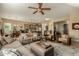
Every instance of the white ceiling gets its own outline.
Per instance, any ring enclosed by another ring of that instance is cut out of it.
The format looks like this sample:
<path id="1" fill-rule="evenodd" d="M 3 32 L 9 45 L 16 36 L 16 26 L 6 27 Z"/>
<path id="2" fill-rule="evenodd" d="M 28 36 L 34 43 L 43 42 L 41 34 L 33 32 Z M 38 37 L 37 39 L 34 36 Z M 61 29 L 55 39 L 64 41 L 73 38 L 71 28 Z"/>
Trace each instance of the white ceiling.
<path id="1" fill-rule="evenodd" d="M 41 15 L 40 13 L 32 14 L 35 10 L 31 9 L 28 8 L 28 6 L 38 7 L 38 4 L 30 3 L 8 3 L 10 4 L 6 3 L 2 3 L 1 5 L 0 3 L 0 13 L 1 11 L 0 15 L 3 17 L 15 19 L 19 20 L 23 20 L 26 21 L 24 20 L 28 21 L 32 21 L 32 19 L 35 23 L 35 21 L 38 22 L 45 20 L 45 18 L 57 19 L 58 18 L 64 16 L 69 15 L 74 8 L 74 7 L 71 6 L 71 5 L 63 3 L 45 3 L 44 2 L 43 7 L 49 7 L 52 9 L 49 11 L 44 11 L 45 15 Z"/>

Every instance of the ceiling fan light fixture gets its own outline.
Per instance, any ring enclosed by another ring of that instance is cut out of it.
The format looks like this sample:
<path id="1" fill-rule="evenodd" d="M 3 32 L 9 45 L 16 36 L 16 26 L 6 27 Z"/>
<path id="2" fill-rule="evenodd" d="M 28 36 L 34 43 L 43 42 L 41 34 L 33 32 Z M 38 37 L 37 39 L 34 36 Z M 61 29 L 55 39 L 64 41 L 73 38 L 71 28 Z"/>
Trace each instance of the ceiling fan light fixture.
<path id="1" fill-rule="evenodd" d="M 51 8 L 43 8 L 45 7 L 42 8 L 43 3 L 42 5 L 42 3 L 38 3 L 38 8 L 33 7 L 29 7 L 29 8 L 34 9 L 36 9 L 36 11 L 32 13 L 34 14 L 38 12 L 40 12 L 43 16 L 44 14 L 44 12 L 42 11 L 47 10 L 51 10 Z"/>
<path id="2" fill-rule="evenodd" d="M 41 9 L 37 9 L 39 13 L 41 10 Z"/>

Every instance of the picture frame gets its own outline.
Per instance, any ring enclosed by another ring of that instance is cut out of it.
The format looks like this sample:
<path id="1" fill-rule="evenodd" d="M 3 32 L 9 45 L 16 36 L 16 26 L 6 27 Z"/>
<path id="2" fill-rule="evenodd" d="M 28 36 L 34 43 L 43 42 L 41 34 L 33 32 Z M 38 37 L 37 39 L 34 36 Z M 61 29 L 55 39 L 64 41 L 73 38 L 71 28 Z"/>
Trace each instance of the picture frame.
<path id="1" fill-rule="evenodd" d="M 72 29 L 77 30 L 79 30 L 79 23 L 72 23 Z"/>

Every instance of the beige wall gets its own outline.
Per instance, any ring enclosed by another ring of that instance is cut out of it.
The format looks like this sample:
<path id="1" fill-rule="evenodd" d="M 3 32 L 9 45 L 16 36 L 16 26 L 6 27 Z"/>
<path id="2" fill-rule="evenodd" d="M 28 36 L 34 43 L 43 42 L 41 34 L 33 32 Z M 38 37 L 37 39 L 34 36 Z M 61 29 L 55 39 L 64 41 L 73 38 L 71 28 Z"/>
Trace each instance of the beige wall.
<path id="1" fill-rule="evenodd" d="M 73 30 L 72 27 L 72 23 L 77 23 L 75 22 L 79 23 L 79 10 L 76 10 L 70 14 L 69 27 L 69 34 L 73 37 L 78 39 L 79 41 L 79 30 Z"/>

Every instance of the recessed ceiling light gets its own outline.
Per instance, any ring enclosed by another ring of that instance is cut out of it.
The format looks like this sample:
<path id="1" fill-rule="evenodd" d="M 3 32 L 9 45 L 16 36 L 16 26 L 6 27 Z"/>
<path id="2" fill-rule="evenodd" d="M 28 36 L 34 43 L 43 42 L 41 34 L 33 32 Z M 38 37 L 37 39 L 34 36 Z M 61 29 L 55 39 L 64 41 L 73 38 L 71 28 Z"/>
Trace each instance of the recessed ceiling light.
<path id="1" fill-rule="evenodd" d="M 46 21 L 51 20 L 49 18 L 45 18 Z"/>

